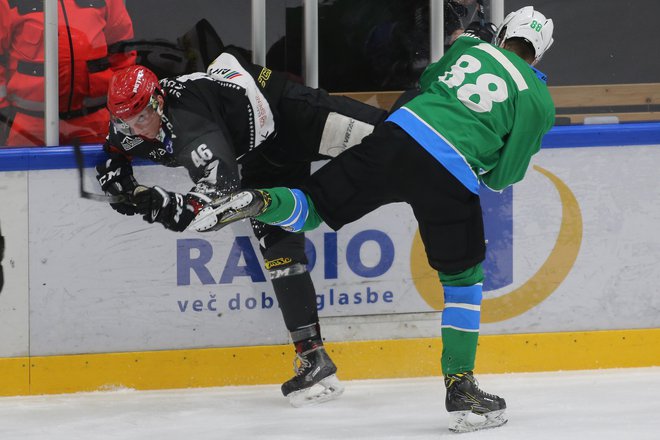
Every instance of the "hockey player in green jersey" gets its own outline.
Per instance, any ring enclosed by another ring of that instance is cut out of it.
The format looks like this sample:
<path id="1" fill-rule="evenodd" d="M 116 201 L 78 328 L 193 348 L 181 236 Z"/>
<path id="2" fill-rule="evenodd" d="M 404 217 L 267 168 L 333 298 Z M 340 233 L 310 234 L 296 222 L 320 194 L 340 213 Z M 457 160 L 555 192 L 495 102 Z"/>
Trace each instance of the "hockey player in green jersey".
<path id="1" fill-rule="evenodd" d="M 459 38 L 441 59 L 427 68 L 420 79 L 421 93 L 395 112 L 360 144 L 348 149 L 319 170 L 300 189 L 278 188 L 242 191 L 216 203 L 217 222 L 226 224 L 248 217 L 294 231 L 309 231 L 324 222 L 336 230 L 383 205 L 394 202 L 406 202 L 412 206 L 430 266 L 437 270 L 444 290 L 445 307 L 442 316 L 442 369 L 447 390 L 445 403 L 450 415 L 450 430 L 462 432 L 503 425 L 507 420 L 505 399 L 480 391 L 473 375 L 479 330 L 485 248 L 483 221 L 478 190 L 480 183 L 497 192 L 522 179 L 533 155 L 539 150 L 542 138 L 554 123 L 554 107 L 542 73 L 533 67 L 552 44 L 553 22 L 529 5 L 508 15 L 498 30 L 493 44 L 485 43 L 468 31 Z M 313 366 L 301 370 L 301 380 L 317 368 Z"/>

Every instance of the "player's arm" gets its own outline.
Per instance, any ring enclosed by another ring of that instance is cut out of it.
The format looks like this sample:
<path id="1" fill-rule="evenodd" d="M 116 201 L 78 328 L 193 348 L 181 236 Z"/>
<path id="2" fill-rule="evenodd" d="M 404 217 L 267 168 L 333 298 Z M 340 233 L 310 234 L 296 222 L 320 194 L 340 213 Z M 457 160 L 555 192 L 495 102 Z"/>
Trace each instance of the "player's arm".
<path id="1" fill-rule="evenodd" d="M 524 176 L 529 165 L 531 158 L 540 148 L 541 136 L 530 131 L 518 131 L 511 134 L 503 146 L 500 155 L 497 165 L 487 173 L 480 176 L 482 183 L 488 188 L 494 191 L 501 191 L 513 184 L 521 180 Z"/>
<path id="2" fill-rule="evenodd" d="M 476 37 L 488 43 L 492 43 L 494 39 L 495 35 L 497 31 L 497 27 L 491 22 L 484 22 L 482 25 L 480 21 L 472 21 L 465 30 L 462 35 L 467 35 Z"/>
<path id="3" fill-rule="evenodd" d="M 143 215 L 143 219 L 150 223 L 161 223 L 165 228 L 180 232 L 185 230 L 195 220 L 195 230 L 202 232 L 212 230 L 216 223 L 216 217 L 212 213 L 212 202 L 238 189 L 240 183 L 237 165 L 233 155 L 233 150 L 221 130 L 215 130 L 198 137 L 177 153 L 177 162 L 186 168 L 195 185 L 187 194 L 181 194 L 168 191 L 158 186 L 137 188 L 132 198 L 137 207 L 137 212 Z"/>
<path id="4" fill-rule="evenodd" d="M 132 158 L 121 149 L 115 146 L 117 142 L 111 134 L 106 139 L 103 148 L 106 154 L 106 158 L 101 162 L 96 165 L 97 179 L 103 192 L 110 195 L 127 195 L 131 196 L 138 184 L 134 177 L 131 162 Z M 135 205 L 129 202 L 110 203 L 110 205 L 113 209 L 123 215 L 134 215 L 136 212 Z"/>
<path id="5" fill-rule="evenodd" d="M 506 139 L 500 151 L 500 155 L 497 165 L 487 173 L 480 176 L 482 183 L 491 190 L 501 191 L 519 181 L 524 177 L 532 156 L 539 151 L 544 134 L 551 128 L 554 115 L 546 115 L 538 114 L 534 116 L 530 110 L 523 108 L 519 105 L 516 109 L 516 115 L 514 125 L 511 132 Z"/>

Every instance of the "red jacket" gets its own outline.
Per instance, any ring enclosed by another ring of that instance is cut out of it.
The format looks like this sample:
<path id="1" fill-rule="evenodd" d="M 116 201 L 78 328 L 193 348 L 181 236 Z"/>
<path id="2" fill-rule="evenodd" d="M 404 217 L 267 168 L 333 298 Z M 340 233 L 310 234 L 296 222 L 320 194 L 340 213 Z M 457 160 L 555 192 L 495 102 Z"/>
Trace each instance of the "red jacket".
<path id="1" fill-rule="evenodd" d="M 133 38 L 132 22 L 126 10 L 123 0 L 58 0 L 59 8 L 58 18 L 59 62 L 59 99 L 60 117 L 64 119 L 76 118 L 82 111 L 91 112 L 104 107 L 108 84 L 114 70 L 133 64 L 135 60 L 135 52 L 108 55 L 108 47 L 116 43 Z M 11 106 L 17 111 L 37 116 L 44 111 L 44 77 L 43 0 L 0 0 L 0 109 Z"/>

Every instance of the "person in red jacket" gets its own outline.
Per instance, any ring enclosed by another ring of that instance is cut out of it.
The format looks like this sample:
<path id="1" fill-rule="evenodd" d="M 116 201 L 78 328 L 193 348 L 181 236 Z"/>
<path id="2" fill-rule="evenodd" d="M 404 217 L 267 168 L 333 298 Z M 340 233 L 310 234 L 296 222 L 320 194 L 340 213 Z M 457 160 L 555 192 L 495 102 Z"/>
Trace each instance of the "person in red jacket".
<path id="1" fill-rule="evenodd" d="M 109 114 L 105 106 L 108 84 L 114 71 L 135 64 L 136 52 L 112 53 L 112 46 L 133 38 L 133 24 L 122 0 L 60 0 L 58 9 L 59 93 L 60 144 L 65 144 L 76 138 L 83 143 L 102 143 L 107 133 Z M 44 13 L 42 0 L 0 0 L 0 145 L 17 146 L 45 145 L 44 122 Z"/>

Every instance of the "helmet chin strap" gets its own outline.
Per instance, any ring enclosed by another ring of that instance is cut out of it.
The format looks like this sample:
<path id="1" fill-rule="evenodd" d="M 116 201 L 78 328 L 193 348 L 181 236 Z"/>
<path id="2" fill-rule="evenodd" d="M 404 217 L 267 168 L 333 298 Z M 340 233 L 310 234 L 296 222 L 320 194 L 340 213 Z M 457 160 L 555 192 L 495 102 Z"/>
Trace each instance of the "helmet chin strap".
<path id="1" fill-rule="evenodd" d="M 175 136 L 172 130 L 172 127 L 168 119 L 160 109 L 161 120 L 160 125 L 159 132 L 157 136 L 157 141 L 161 142 L 164 146 L 167 152 L 171 154 L 173 153 L 172 144 Z"/>
<path id="2" fill-rule="evenodd" d="M 167 118 L 164 114 L 164 105 L 160 102 L 158 106 L 155 110 L 160 120 L 158 133 L 154 139 L 151 140 L 157 140 L 163 144 L 168 135 L 166 127 L 168 122 Z"/>
<path id="3" fill-rule="evenodd" d="M 164 128 L 163 130 L 162 122 L 161 124 L 161 128 L 160 126 L 159 131 L 155 139 L 156 140 L 160 142 L 164 142 L 166 135 Z"/>

